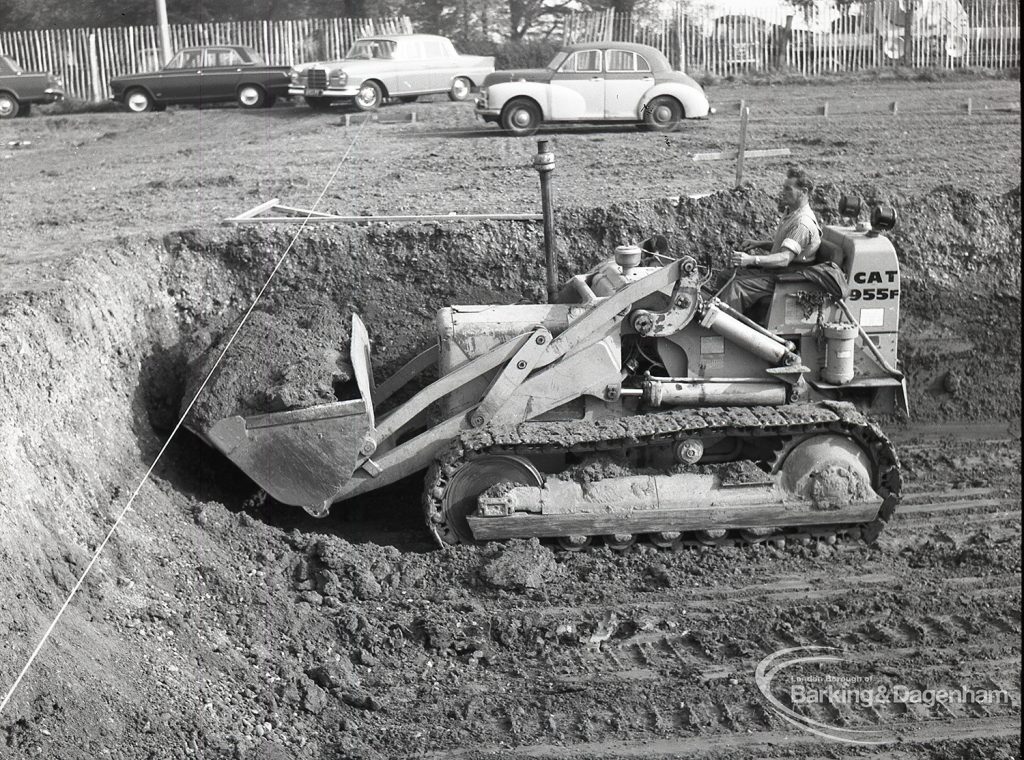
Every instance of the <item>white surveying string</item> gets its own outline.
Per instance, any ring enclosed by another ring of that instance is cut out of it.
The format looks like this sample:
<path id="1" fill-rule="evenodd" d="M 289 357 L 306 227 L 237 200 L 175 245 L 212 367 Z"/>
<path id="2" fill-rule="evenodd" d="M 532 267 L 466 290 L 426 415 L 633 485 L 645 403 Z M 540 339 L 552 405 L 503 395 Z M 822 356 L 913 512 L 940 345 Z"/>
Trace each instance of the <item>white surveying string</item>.
<path id="1" fill-rule="evenodd" d="M 354 147 L 368 119 L 363 121 L 312 207 L 285 249 L 261 288 L 239 322 L 214 364 L 175 425 L 170 434 L 104 538 L 95 551 L 89 562 L 74 585 L 13 683 L 0 702 L 0 715 L 2 713 L 71 602 L 78 592 L 100 555 L 127 514 L 143 486 L 147 481 L 176 434 L 254 309 L 268 288 L 308 222 L 315 212 Z"/>

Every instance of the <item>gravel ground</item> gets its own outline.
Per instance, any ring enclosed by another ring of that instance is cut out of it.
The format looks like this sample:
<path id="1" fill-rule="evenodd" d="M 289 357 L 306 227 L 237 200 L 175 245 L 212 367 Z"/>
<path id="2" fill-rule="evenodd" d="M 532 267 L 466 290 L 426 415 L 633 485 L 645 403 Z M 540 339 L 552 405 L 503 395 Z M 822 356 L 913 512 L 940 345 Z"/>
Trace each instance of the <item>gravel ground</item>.
<path id="1" fill-rule="evenodd" d="M 176 438 L 0 719 L 0 757 L 122 758 L 553 757 L 1017 757 L 1020 737 L 1020 83 L 979 79 L 945 83 L 866 81 L 759 87 L 723 84 L 708 91 L 720 113 L 670 136 L 619 128 L 550 132 L 565 274 L 644 232 L 667 232 L 678 250 L 716 248 L 771 226 L 771 195 L 790 159 L 804 163 L 823 185 L 815 203 L 827 214 L 844 188 L 896 204 L 903 221 L 894 236 L 906 277 L 901 357 L 911 378 L 912 422 L 892 429 L 903 460 L 908 498 L 880 542 L 720 548 L 703 551 L 566 554 L 529 542 L 436 552 L 420 520 L 417 478 L 356 501 L 321 522 L 251 501 L 249 483 L 187 435 Z M 267 200 L 343 213 L 515 212 L 537 207 L 532 142 L 481 130 L 466 106 L 438 101 L 384 109 L 383 116 L 417 113 L 416 123 L 342 127 L 340 117 L 284 105 L 259 114 L 223 109 L 31 117 L 0 124 L 0 288 L 0 628 L 0 687 L 6 691 L 175 423 L 190 364 L 245 308 L 291 237 L 291 228 L 232 231 L 216 223 Z M 535 229 L 452 225 L 316 229 L 301 236 L 266 302 L 361 312 L 370 329 L 381 375 L 427 338 L 432 310 L 453 300 L 532 300 L 544 283 Z M 883 745 L 849 745 L 797 730 L 769 708 L 753 676 L 758 662 L 779 649 L 834 646 L 844 660 L 832 669 L 791 669 L 803 679 L 834 672 L 873 688 L 967 689 L 1009 694 L 1009 703 L 805 705 L 801 714 L 839 728 L 869 730 Z M 731 162 L 693 162 L 693 152 L 727 149 L 735 143 L 740 99 L 752 108 L 748 148 L 790 147 L 793 157 L 747 161 L 748 188 L 674 205 L 664 199 L 728 189 L 735 179 Z M 250 339 L 273 370 L 282 355 L 258 333 Z"/>

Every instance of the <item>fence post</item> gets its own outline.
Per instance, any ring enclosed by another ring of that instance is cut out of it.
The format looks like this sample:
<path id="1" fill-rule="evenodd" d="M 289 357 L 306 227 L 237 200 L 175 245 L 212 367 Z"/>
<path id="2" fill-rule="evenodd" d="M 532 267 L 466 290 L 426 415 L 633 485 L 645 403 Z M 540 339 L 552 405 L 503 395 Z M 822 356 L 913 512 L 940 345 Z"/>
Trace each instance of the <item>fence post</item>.
<path id="1" fill-rule="evenodd" d="M 91 83 L 90 91 L 91 90 L 92 101 L 98 102 L 102 100 L 99 66 L 96 36 L 94 32 L 89 34 L 88 43 L 89 66 Z"/>
<path id="2" fill-rule="evenodd" d="M 743 107 L 741 114 L 740 131 L 738 151 L 737 156 L 736 179 L 736 188 L 742 187 L 742 180 L 744 164 L 745 150 L 748 120 L 749 116 L 749 108 Z"/>

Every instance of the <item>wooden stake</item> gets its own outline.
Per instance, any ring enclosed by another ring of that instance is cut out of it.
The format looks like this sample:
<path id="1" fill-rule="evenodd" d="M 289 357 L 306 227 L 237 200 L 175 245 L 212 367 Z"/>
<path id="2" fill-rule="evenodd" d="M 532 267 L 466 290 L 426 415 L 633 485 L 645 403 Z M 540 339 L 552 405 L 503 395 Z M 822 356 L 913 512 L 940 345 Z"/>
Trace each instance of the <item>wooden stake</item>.
<path id="1" fill-rule="evenodd" d="M 747 128 L 749 116 L 749 108 L 744 107 L 741 113 L 741 118 L 739 142 L 736 173 L 736 188 L 741 187 L 742 183 L 744 160 L 746 145 Z"/>
<path id="2" fill-rule="evenodd" d="M 824 118 L 828 118 L 829 114 L 829 102 L 825 101 L 823 106 L 822 109 L 822 114 Z"/>
<path id="3" fill-rule="evenodd" d="M 972 98 L 968 98 L 967 103 L 967 113 L 968 115 L 972 115 Z"/>
<path id="4" fill-rule="evenodd" d="M 898 113 L 898 101 L 893 101 L 891 105 L 891 111 L 894 115 Z"/>

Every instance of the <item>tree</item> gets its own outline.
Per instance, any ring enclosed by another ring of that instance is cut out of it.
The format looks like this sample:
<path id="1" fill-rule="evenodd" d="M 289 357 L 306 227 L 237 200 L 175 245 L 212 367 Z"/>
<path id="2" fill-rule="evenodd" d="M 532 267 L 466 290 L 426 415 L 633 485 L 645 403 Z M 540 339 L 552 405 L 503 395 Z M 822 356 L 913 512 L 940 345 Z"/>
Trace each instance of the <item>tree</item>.
<path id="1" fill-rule="evenodd" d="M 508 0 L 509 28 L 509 37 L 511 41 L 518 42 L 532 32 L 539 32 L 546 38 L 554 31 L 561 16 L 578 6 L 573 0 Z M 546 28 L 540 29 L 543 24 Z"/>

